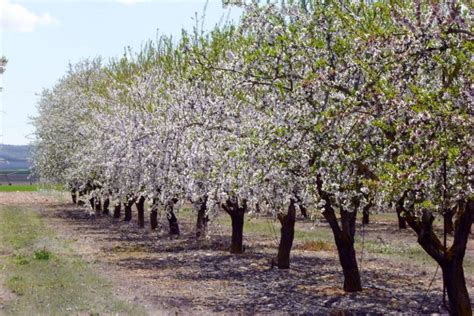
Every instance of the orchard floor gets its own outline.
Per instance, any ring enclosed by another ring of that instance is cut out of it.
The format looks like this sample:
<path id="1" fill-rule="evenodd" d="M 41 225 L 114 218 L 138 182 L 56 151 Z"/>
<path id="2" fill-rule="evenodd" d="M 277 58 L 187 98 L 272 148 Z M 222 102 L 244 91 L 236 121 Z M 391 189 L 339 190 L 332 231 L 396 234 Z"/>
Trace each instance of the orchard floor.
<path id="1" fill-rule="evenodd" d="M 226 214 L 221 214 L 210 227 L 211 239 L 196 241 L 194 237 L 195 216 L 190 209 L 183 208 L 178 215 L 182 235 L 177 239 L 170 240 L 166 232 L 166 219 L 161 220 L 163 229 L 158 232 L 138 228 L 136 222 L 127 223 L 107 217 L 96 217 L 77 207 L 67 203 L 65 195 L 40 192 L 0 192 L 0 207 L 22 207 L 34 210 L 60 239 L 68 242 L 74 253 L 81 257 L 98 275 L 111 284 L 111 297 L 144 309 L 149 314 L 204 314 L 212 313 L 281 314 L 375 314 L 402 313 L 415 314 L 446 313 L 442 306 L 441 272 L 417 244 L 415 235 L 409 230 L 399 231 L 394 216 L 390 214 L 373 215 L 371 225 L 357 227 L 356 246 L 364 290 L 358 293 L 345 293 L 341 290 L 343 279 L 330 231 L 322 219 L 298 220 L 290 270 L 280 270 L 271 267 L 270 261 L 276 254 L 278 240 L 279 224 L 271 219 L 257 218 L 246 220 L 244 231 L 245 254 L 232 256 L 228 251 L 231 228 Z M 465 263 L 468 290 L 474 303 L 474 240 L 470 238 Z M 0 286 L 0 310 L 18 298 L 3 282 Z M 0 282 L 3 273 L 0 265 Z"/>

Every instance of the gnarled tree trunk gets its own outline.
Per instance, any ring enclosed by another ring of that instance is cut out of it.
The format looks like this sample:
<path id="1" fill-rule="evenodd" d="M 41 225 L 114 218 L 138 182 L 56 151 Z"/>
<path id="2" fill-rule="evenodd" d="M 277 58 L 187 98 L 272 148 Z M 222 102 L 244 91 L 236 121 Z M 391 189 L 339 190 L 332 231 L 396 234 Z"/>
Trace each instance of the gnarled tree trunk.
<path id="1" fill-rule="evenodd" d="M 128 222 L 131 221 L 132 217 L 132 207 L 135 202 L 135 198 L 129 198 L 126 203 L 124 203 L 125 208 L 125 212 L 124 221 Z"/>
<path id="2" fill-rule="evenodd" d="M 299 204 L 299 207 L 301 214 L 305 219 L 310 219 L 309 214 L 306 208 L 303 204 L 303 200 L 302 200 L 295 191 L 296 202 Z"/>
<path id="3" fill-rule="evenodd" d="M 150 214 L 150 226 L 151 230 L 156 230 L 158 227 L 158 203 L 159 205 L 158 199 L 154 198 L 153 200 L 151 209 Z"/>
<path id="4" fill-rule="evenodd" d="M 120 218 L 121 214 L 121 205 L 123 205 L 119 202 L 115 205 L 114 209 L 113 218 L 117 218 L 116 219 Z"/>
<path id="5" fill-rule="evenodd" d="M 145 225 L 144 216 L 145 209 L 144 211 L 145 197 L 142 196 L 141 195 L 136 203 L 136 205 L 138 213 L 138 223 L 140 228 L 143 228 Z"/>
<path id="6" fill-rule="evenodd" d="M 446 210 L 443 217 L 444 217 L 444 227 L 446 231 L 447 234 L 453 235 L 454 231 L 454 227 L 453 218 L 456 211 L 455 208 L 454 209 L 450 209 Z"/>
<path id="7" fill-rule="evenodd" d="M 343 289 L 347 292 L 354 292 L 362 290 L 361 280 L 355 253 L 354 244 L 353 238 L 349 238 L 344 234 L 342 234 L 335 239 L 339 257 L 340 263 L 342 267 L 344 276 L 344 284 Z"/>
<path id="8" fill-rule="evenodd" d="M 95 207 L 95 211 L 97 215 L 101 214 L 102 208 L 101 199 L 97 197 L 95 198 L 94 199 Z"/>
<path id="9" fill-rule="evenodd" d="M 167 217 L 169 224 L 169 230 L 170 238 L 173 238 L 173 236 L 179 236 L 180 234 L 180 230 L 178 220 L 174 212 L 174 205 L 179 201 L 176 199 L 171 199 L 167 204 Z"/>
<path id="10" fill-rule="evenodd" d="M 244 252 L 243 241 L 243 237 L 244 217 L 244 213 L 242 212 L 243 213 L 239 213 L 231 215 L 232 230 L 231 245 L 230 252 L 233 253 L 242 253 Z"/>
<path id="11" fill-rule="evenodd" d="M 207 235 L 207 231 L 209 219 L 208 215 L 206 214 L 207 206 L 207 197 L 205 197 L 200 205 L 197 213 L 196 232 L 196 238 L 200 238 L 208 236 Z"/>
<path id="12" fill-rule="evenodd" d="M 232 228 L 232 232 L 230 252 L 236 254 L 244 252 L 243 241 L 244 216 L 247 209 L 247 204 L 245 199 L 240 206 L 239 203 L 235 198 L 226 201 L 222 206 L 225 211 L 229 214 L 231 218 Z"/>
<path id="13" fill-rule="evenodd" d="M 349 292 L 356 292 L 362 290 L 361 280 L 355 253 L 354 245 L 355 227 L 357 211 L 359 202 L 353 203 L 356 205 L 354 211 L 350 212 L 340 207 L 341 221 L 341 225 L 339 225 L 334 209 L 331 204 L 330 195 L 322 189 L 322 181 L 318 174 L 317 184 L 318 192 L 321 197 L 326 203 L 324 207 L 323 215 L 329 224 L 333 233 L 338 252 L 340 263 L 343 270 L 344 278 L 344 291 Z"/>
<path id="14" fill-rule="evenodd" d="M 445 249 L 442 243 L 434 232 L 433 227 L 434 216 L 428 211 L 424 210 L 421 219 L 414 217 L 410 212 L 406 212 L 406 218 L 409 225 L 417 234 L 418 238 L 418 242 L 431 257 L 439 263 L 443 273 L 443 280 L 446 287 L 449 301 L 449 309 L 450 315 L 472 315 L 472 308 L 468 291 L 466 286 L 463 268 L 463 261 L 472 224 L 474 220 L 474 200 L 460 201 L 457 208 L 457 218 L 454 231 L 454 239 L 450 249 Z"/>
<path id="15" fill-rule="evenodd" d="M 103 213 L 104 215 L 108 215 L 110 214 L 109 210 L 110 200 L 108 197 L 104 199 L 103 208 Z"/>
<path id="16" fill-rule="evenodd" d="M 84 192 L 83 191 L 79 191 L 78 197 L 79 195 L 79 197 L 77 205 L 80 206 L 84 206 L 85 204 L 82 198 L 83 198 L 84 194 Z"/>
<path id="17" fill-rule="evenodd" d="M 372 201 L 371 200 L 368 204 L 363 207 L 363 209 L 362 225 L 368 225 L 370 221 L 369 222 L 370 209 L 371 209 L 373 205 Z"/>
<path id="18" fill-rule="evenodd" d="M 398 221 L 398 225 L 399 229 L 406 229 L 407 227 L 406 221 L 402 214 L 404 209 L 403 202 L 404 199 L 399 199 L 396 204 L 396 210 Z"/>
<path id="19" fill-rule="evenodd" d="M 77 193 L 75 189 L 72 189 L 71 192 L 71 196 L 73 204 L 77 204 Z"/>
<path id="20" fill-rule="evenodd" d="M 462 260 L 450 259 L 452 260 L 446 260 L 441 266 L 443 274 L 443 280 L 446 287 L 447 292 L 449 300 L 449 307 L 450 315 L 459 315 L 465 316 L 472 315 L 472 307 L 471 307 L 469 294 L 467 290 L 464 273 L 463 269 Z"/>
<path id="21" fill-rule="evenodd" d="M 277 265 L 279 269 L 290 269 L 290 254 L 294 238 L 294 229 L 296 218 L 296 213 L 295 202 L 292 200 L 290 203 L 287 214 L 279 214 L 278 218 L 281 224 L 281 234 L 278 253 L 277 260 Z"/>

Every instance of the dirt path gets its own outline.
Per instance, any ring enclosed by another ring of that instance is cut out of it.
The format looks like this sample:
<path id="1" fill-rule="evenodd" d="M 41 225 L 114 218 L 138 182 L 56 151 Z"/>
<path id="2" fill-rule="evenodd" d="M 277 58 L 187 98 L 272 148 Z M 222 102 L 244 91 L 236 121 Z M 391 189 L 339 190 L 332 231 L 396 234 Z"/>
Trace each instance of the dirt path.
<path id="1" fill-rule="evenodd" d="M 58 199 L 47 200 L 41 195 L 22 193 L 16 196 L 10 195 L 6 201 L 0 193 L 0 203 L 34 203 L 56 232 L 65 239 L 73 242 L 74 249 L 89 262 L 93 262 L 102 275 L 114 283 L 114 294 L 123 299 L 143 306 L 150 314 L 229 313 L 234 312 L 257 313 L 335 313 L 345 311 L 382 313 L 398 312 L 413 313 L 429 313 L 446 312 L 440 307 L 441 297 L 440 270 L 428 292 L 435 270 L 434 266 L 423 266 L 409 260 L 392 259 L 386 256 L 365 253 L 362 268 L 364 291 L 350 294 L 342 292 L 342 275 L 335 251 L 306 251 L 300 242 L 296 242 L 292 257 L 292 268 L 288 272 L 270 268 L 270 261 L 276 250 L 275 240 L 270 237 L 263 237 L 259 234 L 245 233 L 246 253 L 240 256 L 230 255 L 227 250 L 229 231 L 226 227 L 215 228 L 211 240 L 196 242 L 193 235 L 194 217 L 180 216 L 180 223 L 183 234 L 179 239 L 169 240 L 165 233 L 159 234 L 138 228 L 135 223 L 126 223 L 106 217 L 94 218 L 82 210 L 67 204 L 58 204 Z M 391 228 L 380 225 L 378 232 L 367 231 L 367 236 L 375 234 L 384 240 L 396 239 L 400 242 L 417 243 L 409 231 L 403 238 L 390 233 Z M 474 283 L 471 276 L 468 280 L 468 288 L 472 296 Z"/>

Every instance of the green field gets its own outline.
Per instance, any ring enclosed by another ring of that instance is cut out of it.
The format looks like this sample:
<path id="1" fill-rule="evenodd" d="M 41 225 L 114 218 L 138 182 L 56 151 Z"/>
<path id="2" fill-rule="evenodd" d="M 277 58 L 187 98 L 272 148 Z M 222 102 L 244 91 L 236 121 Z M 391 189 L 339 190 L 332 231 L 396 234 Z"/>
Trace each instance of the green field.
<path id="1" fill-rule="evenodd" d="M 14 185 L 2 184 L 4 185 L 0 185 L 0 192 L 18 192 L 16 191 L 23 192 L 31 192 L 38 191 L 40 187 L 36 184 L 30 185 Z"/>
<path id="2" fill-rule="evenodd" d="M 13 184 L 11 185 L 5 184 L 1 185 L 0 186 L 0 192 L 34 192 L 38 191 L 49 190 L 62 191 L 62 187 L 59 185 L 54 185 L 32 184 Z"/>

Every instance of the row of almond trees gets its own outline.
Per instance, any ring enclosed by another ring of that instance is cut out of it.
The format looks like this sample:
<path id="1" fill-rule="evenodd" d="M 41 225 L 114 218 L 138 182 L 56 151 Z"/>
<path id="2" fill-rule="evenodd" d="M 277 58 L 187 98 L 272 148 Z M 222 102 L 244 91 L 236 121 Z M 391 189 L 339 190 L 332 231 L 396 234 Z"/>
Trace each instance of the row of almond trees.
<path id="1" fill-rule="evenodd" d="M 66 185 L 73 191 L 97 204 L 125 205 L 126 218 L 130 219 L 132 204 L 139 205 L 139 222 L 143 223 L 143 207 L 145 199 L 151 200 L 154 226 L 158 210 L 165 210 L 171 223 L 178 227 L 174 211 L 183 201 L 191 201 L 198 215 L 198 235 L 204 234 L 207 222 L 223 209 L 232 219 L 232 253 L 242 252 L 243 214 L 253 212 L 274 214 L 281 223 L 281 240 L 277 262 L 279 268 L 288 268 L 297 209 L 321 211 L 332 230 L 344 276 L 344 290 L 350 292 L 362 290 L 354 246 L 356 213 L 374 208 L 383 210 L 394 204 L 398 213 L 417 234 L 419 244 L 441 267 L 449 299 L 450 314 L 469 316 L 472 312 L 462 265 L 474 215 L 474 170 L 473 33 L 473 8 L 461 1 L 407 1 L 302 0 L 279 4 L 240 4 L 244 12 L 238 24 L 222 24 L 209 32 L 198 30 L 184 31 L 178 43 L 167 36 L 145 46 L 138 54 L 127 53 L 106 65 L 99 59 L 87 60 L 71 66 L 67 73 L 52 89 L 44 91 L 38 106 L 39 115 L 34 120 L 36 135 L 34 169 L 43 180 Z M 455 217 L 452 245 L 446 248 L 432 228 L 435 216 Z"/>

